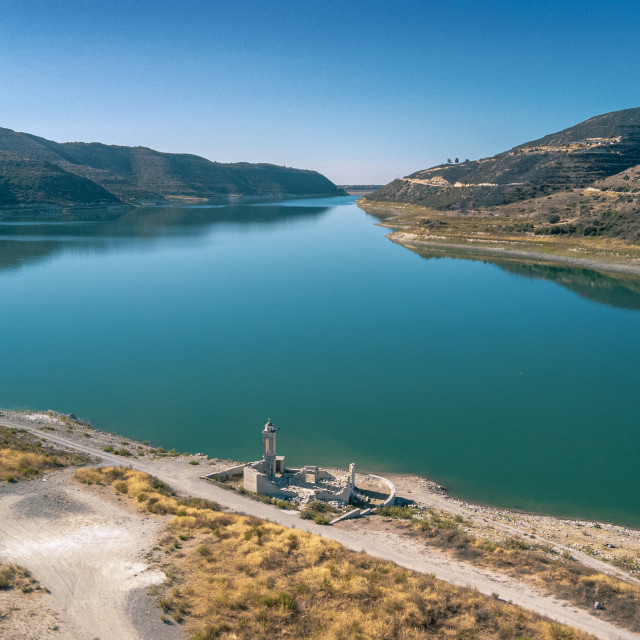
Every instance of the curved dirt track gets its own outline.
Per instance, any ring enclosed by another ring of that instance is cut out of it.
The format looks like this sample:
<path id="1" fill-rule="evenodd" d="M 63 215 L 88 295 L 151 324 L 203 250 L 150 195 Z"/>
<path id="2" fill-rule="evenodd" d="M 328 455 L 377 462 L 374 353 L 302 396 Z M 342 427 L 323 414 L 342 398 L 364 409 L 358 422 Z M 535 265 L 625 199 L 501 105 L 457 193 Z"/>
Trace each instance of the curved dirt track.
<path id="1" fill-rule="evenodd" d="M 51 627 L 34 629 L 28 620 L 12 630 L 12 639 L 50 637 L 64 639 L 132 639 L 140 637 L 131 616 L 124 615 L 130 591 L 163 582 L 163 572 L 148 569 L 143 556 L 153 545 L 163 525 L 162 521 L 146 517 L 70 482 L 72 470 L 48 474 L 45 478 L 3 487 L 0 497 L 0 559 L 27 567 L 51 594 L 50 601 L 60 623 L 58 631 Z M 148 622 L 149 627 L 161 627 L 158 613 L 154 611 Z M 4 633 L 0 622 L 0 637 Z"/>

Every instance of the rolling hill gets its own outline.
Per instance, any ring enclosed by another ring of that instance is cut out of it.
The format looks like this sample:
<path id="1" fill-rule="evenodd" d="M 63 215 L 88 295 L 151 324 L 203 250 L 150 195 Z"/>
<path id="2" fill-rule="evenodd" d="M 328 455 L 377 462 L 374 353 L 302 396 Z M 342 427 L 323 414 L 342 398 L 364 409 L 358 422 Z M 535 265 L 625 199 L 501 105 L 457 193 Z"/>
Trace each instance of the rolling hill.
<path id="1" fill-rule="evenodd" d="M 640 107 L 597 116 L 567 129 L 518 146 L 490 158 L 436 166 L 393 181 L 367 197 L 368 201 L 402 202 L 425 206 L 440 210 L 464 210 L 502 205 L 588 186 L 640 164 Z"/>
<path id="2" fill-rule="evenodd" d="M 13 206 L 45 203 L 57 205 L 136 203 L 178 197 L 208 198 L 232 195 L 267 196 L 322 196 L 345 195 L 343 191 L 318 172 L 267 164 L 237 163 L 217 163 L 192 154 L 163 153 L 144 147 L 130 147 L 80 142 L 58 143 L 33 135 L 0 128 L 0 206 Z"/>
<path id="3" fill-rule="evenodd" d="M 436 166 L 393 181 L 360 201 L 362 206 L 403 205 L 406 216 L 410 215 L 406 208 L 414 207 L 414 222 L 422 226 L 422 235 L 440 233 L 445 226 L 466 225 L 459 235 L 472 233 L 497 236 L 602 236 L 640 244 L 640 107 L 597 116 L 567 129 L 518 146 L 490 158 Z M 426 213 L 438 216 L 437 221 L 426 218 Z"/>

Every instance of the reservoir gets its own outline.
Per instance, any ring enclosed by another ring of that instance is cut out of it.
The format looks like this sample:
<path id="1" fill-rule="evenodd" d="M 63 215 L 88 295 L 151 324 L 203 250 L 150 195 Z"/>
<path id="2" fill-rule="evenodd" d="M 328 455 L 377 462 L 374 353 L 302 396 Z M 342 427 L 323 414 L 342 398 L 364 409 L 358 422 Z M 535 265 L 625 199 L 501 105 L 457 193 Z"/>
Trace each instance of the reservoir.
<path id="1" fill-rule="evenodd" d="M 354 460 L 360 470 L 422 474 L 444 485 L 452 494 L 477 502 L 640 527 L 640 280 L 625 276 L 608 276 L 588 270 L 469 259 L 453 254 L 416 254 L 385 239 L 386 231 L 348 197 L 274 202 L 234 202 L 189 206 L 150 206 L 134 210 L 77 212 L 60 220 L 0 222 L 0 408 L 57 409 L 90 420 L 96 427 L 161 446 L 237 460 L 261 457 L 261 429 L 269 415 L 278 428 L 278 448 L 291 466 L 313 464 L 346 466 Z"/>

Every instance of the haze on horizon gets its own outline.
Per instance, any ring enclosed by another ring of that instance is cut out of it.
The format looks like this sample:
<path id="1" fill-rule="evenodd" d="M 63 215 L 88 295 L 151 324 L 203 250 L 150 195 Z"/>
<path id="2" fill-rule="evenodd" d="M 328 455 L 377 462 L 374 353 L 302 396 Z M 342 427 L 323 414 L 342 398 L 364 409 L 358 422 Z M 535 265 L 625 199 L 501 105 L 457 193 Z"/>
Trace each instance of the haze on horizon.
<path id="1" fill-rule="evenodd" d="M 640 105 L 640 51 L 634 46 L 640 26 L 640 5 L 636 2 L 528 2 L 497 0 L 491 2 L 359 1 L 183 1 L 84 3 L 70 1 L 0 0 L 0 126 L 60 141 L 80 141 L 150 147 L 165 152 L 194 153 L 219 162 L 265 162 L 318 170 L 338 184 L 382 183 L 455 157 L 478 159 L 572 125 L 597 114 Z"/>

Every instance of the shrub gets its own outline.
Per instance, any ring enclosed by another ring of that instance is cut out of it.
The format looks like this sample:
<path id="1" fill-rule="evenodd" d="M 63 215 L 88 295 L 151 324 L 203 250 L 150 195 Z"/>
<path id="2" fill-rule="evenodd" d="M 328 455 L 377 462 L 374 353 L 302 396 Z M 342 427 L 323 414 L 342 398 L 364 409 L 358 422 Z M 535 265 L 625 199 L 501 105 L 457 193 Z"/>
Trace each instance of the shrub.
<path id="1" fill-rule="evenodd" d="M 514 550 L 528 550 L 530 547 L 525 541 L 518 537 L 513 536 L 507 538 L 503 541 L 502 546 L 507 549 Z"/>
<path id="2" fill-rule="evenodd" d="M 335 510 L 332 506 L 327 503 L 316 500 L 308 502 L 301 511 L 299 516 L 303 519 L 311 519 L 315 520 L 317 516 L 334 512 Z"/>
<path id="3" fill-rule="evenodd" d="M 375 508 L 373 512 L 378 515 L 395 519 L 411 519 L 416 513 L 416 509 L 408 505 L 404 506 L 388 506 Z"/>
<path id="4" fill-rule="evenodd" d="M 128 485 L 127 482 L 123 481 L 119 481 L 114 484 L 114 487 L 117 492 L 122 493 L 127 493 L 128 489 Z"/>

